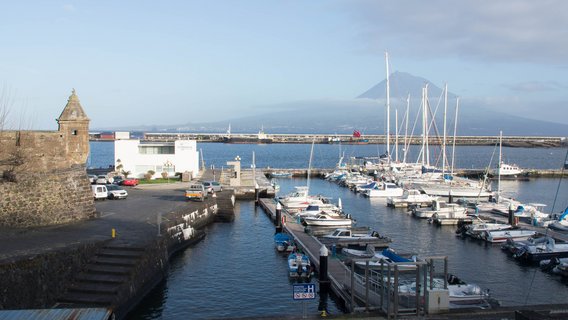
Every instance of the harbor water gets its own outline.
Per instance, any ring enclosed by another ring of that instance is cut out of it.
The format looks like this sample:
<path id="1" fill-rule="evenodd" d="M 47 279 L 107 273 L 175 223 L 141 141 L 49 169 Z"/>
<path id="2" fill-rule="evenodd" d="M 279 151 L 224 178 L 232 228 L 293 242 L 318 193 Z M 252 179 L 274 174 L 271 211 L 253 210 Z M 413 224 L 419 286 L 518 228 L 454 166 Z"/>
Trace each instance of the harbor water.
<path id="1" fill-rule="evenodd" d="M 251 202 L 238 202 L 236 220 L 231 223 L 216 223 L 206 229 L 207 236 L 203 241 L 181 253 L 173 259 L 166 280 L 147 297 L 131 315 L 132 319 L 190 318 L 195 319 L 284 316 L 300 317 L 303 313 L 303 303 L 292 300 L 292 286 L 288 279 L 285 257 L 275 252 L 272 240 L 274 228 L 267 216 Z M 506 306 L 533 304 L 566 303 L 568 299 L 568 283 L 560 277 L 541 272 L 538 267 L 520 264 L 500 250 L 499 246 L 457 237 L 453 226 L 437 227 L 423 220 L 415 219 L 404 210 L 386 207 L 384 200 L 363 198 L 347 189 L 321 179 L 312 179 L 309 193 L 327 195 L 334 202 L 341 198 L 344 210 L 357 220 L 357 226 L 368 226 L 393 239 L 391 247 L 401 253 L 412 253 L 420 256 L 445 255 L 449 257 L 449 271 L 467 282 L 475 283 L 490 291 L 491 295 Z M 257 167 L 278 167 L 282 168 L 307 167 L 310 145 L 246 145 L 198 144 L 208 165 L 219 167 L 238 154 L 246 164 L 248 153 L 256 152 Z M 506 181 L 501 184 L 504 192 L 524 202 L 535 202 L 547 204 L 545 211 L 549 212 L 554 204 L 557 213 L 567 206 L 567 186 L 558 179 L 532 179 L 528 181 Z M 510 160 L 524 167 L 548 169 L 559 168 L 564 159 L 565 149 L 507 149 Z M 493 147 L 461 147 L 458 152 L 469 153 L 469 157 L 460 156 L 462 167 L 486 167 L 493 152 Z M 313 162 L 320 167 L 333 167 L 338 158 L 338 147 L 331 145 L 317 145 Z M 108 156 L 99 158 L 98 150 L 112 148 L 112 142 L 92 147 L 92 163 L 98 162 L 102 166 L 108 166 L 113 160 L 108 158 L 109 152 L 100 152 Z M 279 179 L 281 194 L 291 191 L 295 185 L 306 185 L 306 179 Z M 376 155 L 377 146 L 352 146 L 353 156 Z M 330 298 L 326 302 L 328 311 L 333 314 L 342 313 L 341 307 Z M 317 315 L 319 303 L 317 299 L 306 304 L 307 314 Z M 487 162 L 480 166 L 473 161 Z M 364 154 L 365 149 L 372 154 Z"/>

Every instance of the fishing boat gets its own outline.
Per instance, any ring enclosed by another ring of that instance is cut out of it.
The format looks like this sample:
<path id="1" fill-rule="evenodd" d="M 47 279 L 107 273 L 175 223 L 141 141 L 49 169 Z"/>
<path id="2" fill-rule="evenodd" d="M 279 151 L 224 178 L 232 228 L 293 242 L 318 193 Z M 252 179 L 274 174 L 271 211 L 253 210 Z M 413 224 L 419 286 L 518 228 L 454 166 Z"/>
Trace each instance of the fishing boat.
<path id="1" fill-rule="evenodd" d="M 374 188 L 365 190 L 362 194 L 370 198 L 375 197 L 395 197 L 402 196 L 404 189 L 393 183 L 388 182 L 384 182 L 379 185 L 375 186 Z"/>
<path id="2" fill-rule="evenodd" d="M 429 195 L 420 193 L 420 191 L 416 189 L 407 189 L 409 190 L 404 190 L 402 196 L 398 197 L 391 196 L 387 198 L 387 206 L 394 207 L 403 207 L 416 206 L 420 207 L 423 206 L 430 205 L 436 198 Z"/>
<path id="3" fill-rule="evenodd" d="M 282 252 L 288 251 L 289 252 L 294 250 L 295 248 L 294 242 L 292 238 L 289 234 L 285 233 L 276 233 L 274 236 L 275 248 L 276 246 L 277 251 Z"/>
<path id="4" fill-rule="evenodd" d="M 531 230 L 526 230 L 520 229 L 522 230 L 509 230 L 487 231 L 483 232 L 481 238 L 486 241 L 492 243 L 501 243 L 505 242 L 509 240 L 517 241 L 526 240 L 531 237 L 534 237 L 538 232 Z"/>
<path id="5" fill-rule="evenodd" d="M 323 213 L 321 213 L 317 215 L 312 217 L 306 217 L 303 219 L 304 223 L 308 226 L 327 227 L 350 227 L 355 223 L 348 214 L 344 217 L 336 217 Z"/>
<path id="6" fill-rule="evenodd" d="M 288 269 L 290 278 L 307 278 L 311 277 L 312 269 L 310 261 L 307 255 L 300 252 L 291 252 L 288 257 Z"/>

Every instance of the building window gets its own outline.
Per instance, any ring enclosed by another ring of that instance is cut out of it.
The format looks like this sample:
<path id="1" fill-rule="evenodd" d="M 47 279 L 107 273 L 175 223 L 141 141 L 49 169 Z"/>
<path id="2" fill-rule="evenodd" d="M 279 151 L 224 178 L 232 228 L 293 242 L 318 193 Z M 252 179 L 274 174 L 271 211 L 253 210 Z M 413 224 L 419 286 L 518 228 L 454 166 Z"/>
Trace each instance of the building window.
<path id="1" fill-rule="evenodd" d="M 78 130 L 74 129 L 76 130 L 72 130 L 72 135 L 77 135 L 78 134 Z"/>
<path id="2" fill-rule="evenodd" d="M 173 146 L 139 146 L 139 153 L 142 154 L 175 154 L 175 147 Z"/>

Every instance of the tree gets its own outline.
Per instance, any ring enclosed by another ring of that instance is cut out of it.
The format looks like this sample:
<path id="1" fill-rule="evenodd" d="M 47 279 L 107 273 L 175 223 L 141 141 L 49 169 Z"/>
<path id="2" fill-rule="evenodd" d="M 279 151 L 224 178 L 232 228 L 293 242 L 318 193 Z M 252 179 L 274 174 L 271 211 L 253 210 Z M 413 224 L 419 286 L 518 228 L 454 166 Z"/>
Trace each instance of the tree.
<path id="1" fill-rule="evenodd" d="M 151 179 L 155 173 L 155 171 L 153 170 L 148 170 L 146 174 L 144 176 L 146 180 L 151 180 Z"/>

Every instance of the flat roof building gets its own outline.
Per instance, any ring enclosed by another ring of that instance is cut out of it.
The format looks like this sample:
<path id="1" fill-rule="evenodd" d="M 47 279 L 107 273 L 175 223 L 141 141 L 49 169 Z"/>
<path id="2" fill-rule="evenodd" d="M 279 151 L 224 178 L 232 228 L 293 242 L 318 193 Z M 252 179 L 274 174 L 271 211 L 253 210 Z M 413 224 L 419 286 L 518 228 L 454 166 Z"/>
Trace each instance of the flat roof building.
<path id="1" fill-rule="evenodd" d="M 143 178 L 146 173 L 151 170 L 155 172 L 153 178 L 161 177 L 163 172 L 167 172 L 169 177 L 173 177 L 176 172 L 182 173 L 189 172 L 194 176 L 199 172 L 199 154 L 197 150 L 195 140 L 177 140 L 173 142 L 146 142 L 134 139 L 128 140 L 115 140 L 114 144 L 115 148 L 115 168 L 122 166 L 121 171 L 130 171 L 130 177 Z"/>

